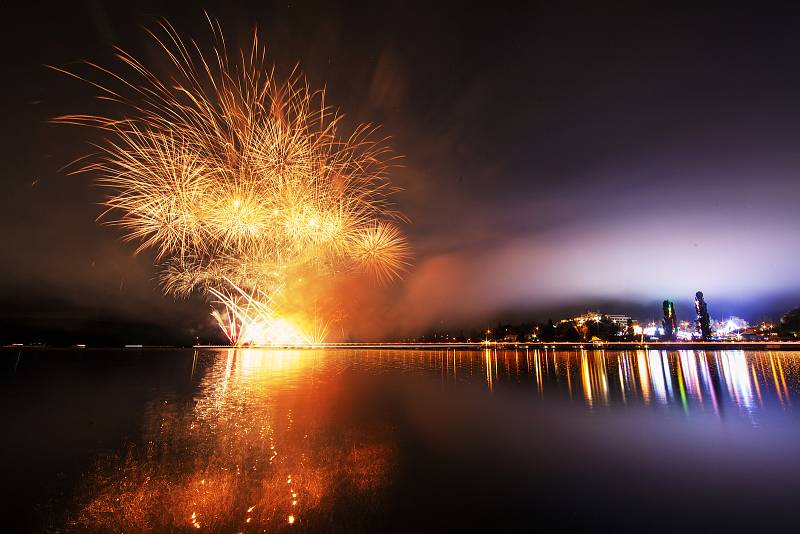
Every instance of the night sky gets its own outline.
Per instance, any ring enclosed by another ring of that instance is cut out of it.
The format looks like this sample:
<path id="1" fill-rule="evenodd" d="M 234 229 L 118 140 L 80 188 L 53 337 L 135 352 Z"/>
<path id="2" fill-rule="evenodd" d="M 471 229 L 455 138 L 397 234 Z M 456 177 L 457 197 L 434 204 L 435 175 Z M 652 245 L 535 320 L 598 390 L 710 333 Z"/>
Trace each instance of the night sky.
<path id="1" fill-rule="evenodd" d="M 712 316 L 774 317 L 800 302 L 798 189 L 800 161 L 800 16 L 779 5 L 760 12 L 738 10 L 675 12 L 665 8 L 532 5 L 528 10 L 511 10 L 489 2 L 485 8 L 392 3 L 318 5 L 314 2 L 207 2 L 203 7 L 220 21 L 230 43 L 247 45 L 254 25 L 267 42 L 280 75 L 298 63 L 313 87 L 327 86 L 327 100 L 355 122 L 379 122 L 403 161 L 392 177 L 405 190 L 396 200 L 413 223 L 406 229 L 415 251 L 414 266 L 403 281 L 389 288 L 366 287 L 349 305 L 348 334 L 359 339 L 418 334 L 430 328 L 479 327 L 502 320 L 545 319 L 591 308 L 647 319 L 659 316 L 661 299 L 675 300 L 680 318 L 689 318 L 693 292 L 704 290 Z M 158 68 L 159 57 L 142 27 L 154 27 L 158 17 L 167 17 L 184 36 L 209 38 L 202 7 L 141 3 L 136 7 L 101 2 L 23 3 L 3 9 L 3 113 L 0 293 L 0 342 L 125 343 L 188 342 L 214 335 L 207 304 L 199 298 L 176 302 L 160 294 L 149 254 L 133 255 L 134 246 L 120 242 L 118 231 L 95 223 L 102 195 L 87 176 L 69 176 L 59 168 L 85 152 L 96 133 L 47 123 L 52 116 L 93 110 L 93 90 L 44 66 L 69 67 L 84 59 L 110 65 L 116 44 Z"/>

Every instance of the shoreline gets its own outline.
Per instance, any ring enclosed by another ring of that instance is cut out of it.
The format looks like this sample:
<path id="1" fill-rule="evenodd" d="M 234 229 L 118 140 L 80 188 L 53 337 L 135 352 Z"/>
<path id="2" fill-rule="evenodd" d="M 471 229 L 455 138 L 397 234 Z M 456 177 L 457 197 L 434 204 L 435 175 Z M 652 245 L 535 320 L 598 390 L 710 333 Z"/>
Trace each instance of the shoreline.
<path id="1" fill-rule="evenodd" d="M 362 349 L 367 350 L 463 350 L 467 351 L 498 350 L 513 350 L 522 349 L 574 351 L 588 350 L 761 350 L 800 351 L 800 341 L 712 341 L 670 342 L 654 341 L 648 342 L 615 341 L 611 342 L 451 342 L 411 343 L 396 342 L 350 343 L 326 343 L 303 345 L 251 345 L 241 346 L 205 344 L 189 345 L 93 346 L 52 346 L 36 344 L 28 345 L 0 345 L 0 350 L 59 350 L 87 351 L 100 350 L 116 350 L 132 352 L 183 349 L 196 349 L 225 350 L 233 349 L 328 350 Z"/>
<path id="2" fill-rule="evenodd" d="M 200 344 L 193 347 L 200 349 L 389 349 L 393 350 L 402 349 L 421 350 L 438 349 L 482 350 L 491 349 L 511 350 L 523 348 L 528 349 L 595 350 L 615 349 L 624 350 L 629 349 L 646 350 L 777 350 L 800 351 L 800 341 L 713 341 L 669 342 L 655 341 L 649 342 L 613 341 L 609 342 L 474 342 L 407 343 L 390 342 L 384 343 L 326 343 L 310 345 L 253 345 L 247 346 L 209 345 Z"/>

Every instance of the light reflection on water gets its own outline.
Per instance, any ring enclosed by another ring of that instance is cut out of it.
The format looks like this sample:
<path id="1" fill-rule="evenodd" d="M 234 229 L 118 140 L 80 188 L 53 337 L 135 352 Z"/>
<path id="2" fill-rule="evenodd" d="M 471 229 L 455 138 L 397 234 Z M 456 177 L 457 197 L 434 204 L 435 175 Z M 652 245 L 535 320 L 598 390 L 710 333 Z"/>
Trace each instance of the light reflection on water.
<path id="1" fill-rule="evenodd" d="M 355 360 L 361 365 L 374 366 L 385 371 L 394 368 L 418 372 L 440 371 L 442 380 L 453 384 L 483 382 L 489 392 L 505 384 L 514 385 L 529 381 L 540 397 L 566 395 L 571 399 L 581 398 L 588 407 L 607 406 L 617 403 L 637 403 L 647 406 L 678 407 L 687 412 L 709 410 L 719 416 L 721 403 L 734 405 L 747 414 L 753 414 L 766 403 L 784 408 L 790 408 L 800 377 L 800 355 L 789 352 L 702 351 L 687 350 L 679 351 L 621 351 L 587 350 L 567 352 L 523 349 L 508 351 L 488 349 L 482 351 L 354 351 Z"/>
<path id="2" fill-rule="evenodd" d="M 480 351 L 269 350 L 243 349 L 194 352 L 189 378 L 195 384 L 191 401 L 157 394 L 144 409 L 141 439 L 131 440 L 126 451 L 101 455 L 80 486 L 68 525 L 76 530 L 143 532 L 188 529 L 233 532 L 334 528 L 345 517 L 349 530 L 369 529 L 369 518 L 383 507 L 397 473 L 402 446 L 398 434 L 398 420 L 384 421 L 370 411 L 382 394 L 350 378 L 359 375 L 366 382 L 417 380 L 440 387 L 439 398 L 454 399 L 456 391 L 469 390 L 485 404 L 515 392 L 545 407 L 548 400 L 589 414 L 614 412 L 634 407 L 650 411 L 744 421 L 750 428 L 758 428 L 760 413 L 790 411 L 800 375 L 800 359 L 791 353 L 727 351 L 601 351 L 555 352 L 546 350 Z M 433 425 L 430 431 L 450 433 Z M 532 437 L 519 435 L 521 443 Z M 474 430 L 480 440 L 480 424 Z"/>

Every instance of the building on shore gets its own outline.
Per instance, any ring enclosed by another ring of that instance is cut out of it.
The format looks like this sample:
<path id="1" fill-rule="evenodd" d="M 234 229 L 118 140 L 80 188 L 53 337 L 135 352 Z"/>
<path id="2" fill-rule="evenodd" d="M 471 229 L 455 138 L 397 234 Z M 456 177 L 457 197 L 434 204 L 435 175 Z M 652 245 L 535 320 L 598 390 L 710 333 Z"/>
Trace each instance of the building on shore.
<path id="1" fill-rule="evenodd" d="M 605 314 L 598 311 L 587 311 L 586 313 L 572 318 L 562 319 L 560 323 L 569 322 L 574 322 L 577 327 L 589 326 L 593 323 L 598 323 L 602 321 L 608 321 L 614 324 L 618 330 L 620 336 L 628 334 L 631 327 L 635 322 L 630 316 L 619 314 Z"/>

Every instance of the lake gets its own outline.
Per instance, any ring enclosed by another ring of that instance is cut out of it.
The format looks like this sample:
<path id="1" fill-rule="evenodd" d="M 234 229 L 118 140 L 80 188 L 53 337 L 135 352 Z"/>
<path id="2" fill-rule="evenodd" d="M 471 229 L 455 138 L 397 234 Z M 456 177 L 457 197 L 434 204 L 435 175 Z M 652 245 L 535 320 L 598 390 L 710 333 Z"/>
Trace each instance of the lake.
<path id="1" fill-rule="evenodd" d="M 742 351 L 579 351 L 521 350 L 504 351 L 192 349 L 112 350 L 2 350 L 2 453 L 4 532 L 261 532 L 301 530 L 314 532 L 499 530 L 514 531 L 765 531 L 772 528 L 796 529 L 800 498 L 799 353 Z"/>

